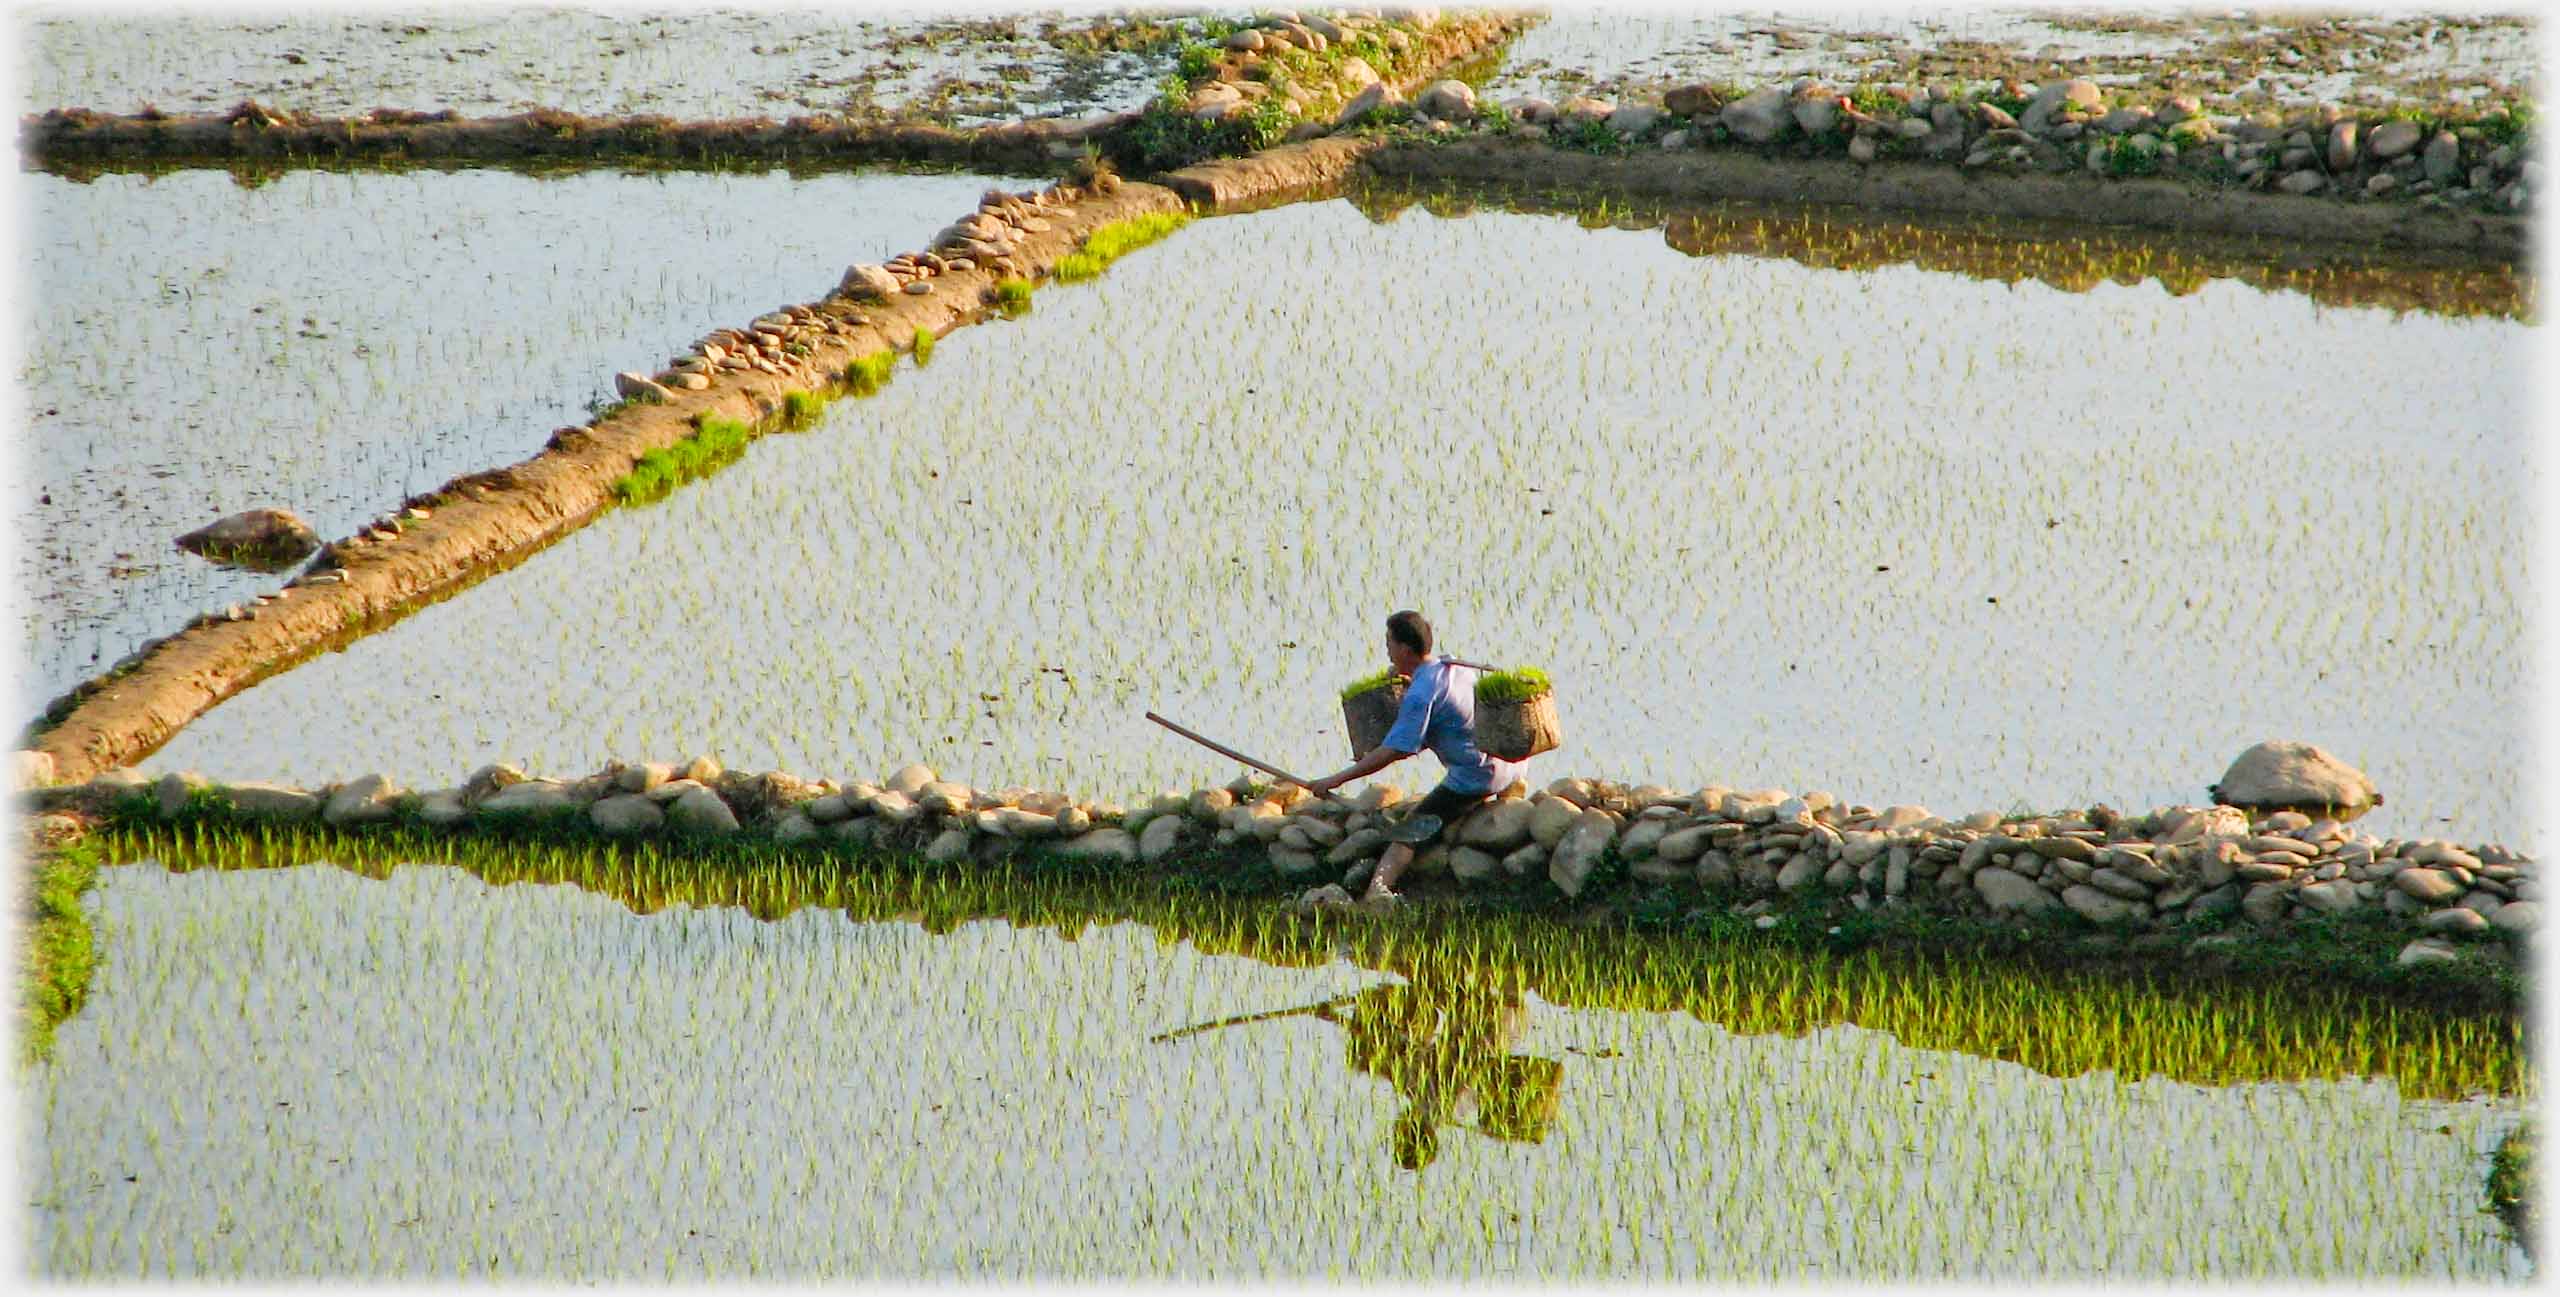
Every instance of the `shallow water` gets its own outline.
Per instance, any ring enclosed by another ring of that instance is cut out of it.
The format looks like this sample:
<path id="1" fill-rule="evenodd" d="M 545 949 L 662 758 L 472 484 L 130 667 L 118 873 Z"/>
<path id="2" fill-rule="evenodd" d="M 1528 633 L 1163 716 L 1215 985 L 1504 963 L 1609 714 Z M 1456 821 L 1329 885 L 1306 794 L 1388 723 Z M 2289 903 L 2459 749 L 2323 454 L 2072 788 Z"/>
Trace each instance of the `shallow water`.
<path id="1" fill-rule="evenodd" d="M 2193 802 L 2251 742 L 2280 736 L 2318 743 L 2371 773 L 2386 794 L 2374 831 L 2531 842 L 2519 778 L 2525 731 L 2523 356 L 2529 325 L 2357 309 L 2217 280 L 2175 297 L 2154 282 L 2066 291 L 1890 265 L 1848 272 L 1738 253 L 1690 257 L 1656 231 L 1584 230 L 1562 217 L 1405 210 L 1381 225 L 1338 201 L 1199 223 L 1084 286 L 1044 289 L 1029 319 L 959 331 L 876 398 L 838 402 L 815 431 L 761 441 L 736 466 L 657 505 L 614 513 L 505 575 L 215 708 L 147 764 L 314 782 L 380 768 L 424 788 L 501 757 L 554 773 L 709 750 L 731 766 L 872 779 L 913 759 L 979 784 L 1025 783 L 1111 797 L 1232 777 L 1236 768 L 1144 722 L 1150 708 L 1305 774 L 1347 759 L 1334 689 L 1374 668 L 1385 613 L 1420 607 L 1456 653 L 1554 672 L 1567 742 L 1531 773 L 1827 790 L 1853 800 L 1967 810 Z M 2307 358 L 2389 356 L 2398 381 L 2371 387 L 2368 368 Z M 1412 789 L 1438 776 L 1427 759 L 1387 774 Z"/>
<path id="2" fill-rule="evenodd" d="M 808 909 L 769 924 L 728 909 L 633 914 L 611 899 L 564 887 L 490 888 L 455 869 L 408 865 L 375 882 L 329 867 L 176 874 L 145 864 L 107 870 L 94 897 L 109 962 L 24 1093 L 33 1269 L 47 1278 L 979 1276 L 1788 1278 L 2525 1278 L 2525 1262 L 2479 1206 L 2488 1153 L 2523 1114 L 2516 1099 L 2416 1100 L 2374 1080 L 2202 1086 L 2097 1073 L 2061 1079 L 1844 1025 L 1793 1037 L 1742 1035 L 1690 1016 L 1569 1008 L 1488 982 L 1398 977 L 1340 961 L 1297 969 L 1201 951 L 1128 923 L 1060 934 L 977 921 L 943 934 Z M 1336 1009 L 1212 1027 L 1232 1015 L 1329 1003 Z"/>
<path id="3" fill-rule="evenodd" d="M 2235 42 L 2280 36 L 2292 41 L 2339 14 L 2169 7 L 1830 8 L 1805 12 L 1754 10 L 1686 14 L 1661 6 L 1635 10 L 1597 5 L 1562 7 L 1513 44 L 1488 88 L 1500 97 L 1534 94 L 1556 99 L 1596 86 L 1621 88 L 1731 81 L 1770 83 L 1807 75 L 1845 83 L 1987 78 L 2015 73 L 2032 83 L 2059 70 L 2112 87 L 2161 86 L 2258 104 L 2444 97 L 2460 100 L 2510 93 L 2533 84 L 2540 62 L 2531 21 L 2380 9 L 2345 16 L 2339 32 L 2327 34 L 2357 61 L 2341 67 L 2280 64 L 2276 40 L 2254 55 Z M 1967 60 L 1998 54 L 1999 67 Z M 1970 77 L 1950 76 L 1949 68 L 1972 68 Z"/>
<path id="4" fill-rule="evenodd" d="M 297 170 L 251 186 L 217 170 L 111 176 L 85 183 L 28 175 L 24 384 L 31 420 L 23 475 L 9 502 L 23 539 L 12 575 L 24 601 L 25 714 L 191 616 L 277 587 L 282 578 L 229 571 L 173 548 L 174 536 L 250 506 L 288 507 L 329 540 L 454 476 L 534 455 L 556 427 L 585 421 L 619 369 L 654 369 L 706 332 L 829 291 L 842 264 L 919 245 L 1000 179 L 974 174 L 580 174 L 546 179 L 499 171 L 340 174 Z"/>
<path id="5" fill-rule="evenodd" d="M 28 112 L 71 106 L 124 114 L 150 103 L 169 113 L 226 110 L 246 97 L 274 107 L 331 116 L 359 115 L 378 106 L 496 116 L 544 106 L 591 114 L 662 114 L 679 118 L 792 115 L 923 106 L 937 79 L 959 77 L 977 87 L 941 113 L 960 124 L 1020 117 L 1117 111 L 1144 103 L 1173 62 L 1173 50 L 1150 54 L 1106 52 L 1083 62 L 1035 36 L 1036 23 L 1005 32 L 968 28 L 980 14 L 958 6 L 726 9 L 681 12 L 591 11 L 556 5 L 272 14 L 236 12 L 76 15 L 50 8 L 28 14 L 21 103 Z M 1109 11 L 1087 3 L 1064 10 L 1093 21 Z"/>

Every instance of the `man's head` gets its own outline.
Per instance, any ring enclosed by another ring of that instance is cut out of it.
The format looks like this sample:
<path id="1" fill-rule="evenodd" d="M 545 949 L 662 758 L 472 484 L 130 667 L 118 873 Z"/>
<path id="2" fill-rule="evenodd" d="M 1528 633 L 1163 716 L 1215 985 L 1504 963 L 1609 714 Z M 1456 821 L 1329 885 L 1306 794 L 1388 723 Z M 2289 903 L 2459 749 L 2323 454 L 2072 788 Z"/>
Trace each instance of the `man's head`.
<path id="1" fill-rule="evenodd" d="M 1433 647 L 1433 633 L 1429 624 L 1418 612 L 1407 610 L 1394 613 L 1386 621 L 1389 665 L 1399 674 L 1410 676 L 1428 657 Z"/>

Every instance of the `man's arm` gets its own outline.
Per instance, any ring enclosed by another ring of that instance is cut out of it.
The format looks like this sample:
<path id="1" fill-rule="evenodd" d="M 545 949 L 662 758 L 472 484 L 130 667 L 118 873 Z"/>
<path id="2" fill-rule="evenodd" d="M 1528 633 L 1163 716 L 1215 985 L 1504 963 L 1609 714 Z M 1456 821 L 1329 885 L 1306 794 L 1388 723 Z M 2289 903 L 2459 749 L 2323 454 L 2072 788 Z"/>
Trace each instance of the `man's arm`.
<path id="1" fill-rule="evenodd" d="M 1314 781 L 1313 786 L 1322 791 L 1330 791 L 1340 785 L 1369 775 L 1414 754 L 1382 744 L 1341 771 Z"/>

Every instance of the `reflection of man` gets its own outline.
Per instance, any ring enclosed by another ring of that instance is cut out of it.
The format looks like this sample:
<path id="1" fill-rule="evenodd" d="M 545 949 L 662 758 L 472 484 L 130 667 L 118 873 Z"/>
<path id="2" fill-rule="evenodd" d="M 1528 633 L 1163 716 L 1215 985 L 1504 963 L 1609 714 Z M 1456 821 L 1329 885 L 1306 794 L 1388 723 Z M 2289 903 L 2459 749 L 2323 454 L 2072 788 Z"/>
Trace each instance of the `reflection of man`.
<path id="1" fill-rule="evenodd" d="M 1405 1170 L 1419 1170 L 1437 1157 L 1440 1125 L 1463 1122 L 1472 1107 L 1480 1133 L 1515 1142 L 1540 1142 L 1559 1103 L 1562 1065 L 1555 1060 L 1508 1053 L 1526 1023 L 1525 1009 L 1516 991 L 1497 991 L 1460 981 L 1378 985 L 1360 993 L 1345 1016 L 1329 1008 L 1318 1015 L 1344 1024 L 1351 1067 L 1387 1079 L 1406 1103 L 1390 1134 L 1396 1161 Z"/>
<path id="2" fill-rule="evenodd" d="M 1402 1169 L 1419 1170 L 1437 1157 L 1440 1125 L 1473 1123 L 1472 1130 L 1513 1142 L 1541 1142 L 1559 1104 L 1563 1065 L 1556 1060 L 1508 1053 L 1525 1026 L 1526 1013 L 1518 992 L 1465 982 L 1419 979 L 1409 984 L 1386 984 L 1317 1004 L 1206 1023 L 1157 1037 L 1161 1041 L 1246 1022 L 1309 1014 L 1343 1026 L 1347 1034 L 1346 1055 L 1351 1068 L 1387 1079 L 1405 1103 L 1390 1132 L 1394 1156 Z"/>

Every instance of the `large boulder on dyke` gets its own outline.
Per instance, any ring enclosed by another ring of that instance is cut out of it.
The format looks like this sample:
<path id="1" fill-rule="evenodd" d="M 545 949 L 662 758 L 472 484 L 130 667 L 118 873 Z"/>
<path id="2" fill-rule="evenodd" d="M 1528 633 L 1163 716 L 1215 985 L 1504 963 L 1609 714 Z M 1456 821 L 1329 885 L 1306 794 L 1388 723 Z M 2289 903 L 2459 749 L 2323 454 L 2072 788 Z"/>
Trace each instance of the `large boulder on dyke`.
<path id="1" fill-rule="evenodd" d="M 1735 137 L 1752 144 L 1761 145 L 1774 143 L 1797 125 L 1787 93 L 1775 88 L 1766 88 L 1725 105 L 1717 118 Z"/>
<path id="2" fill-rule="evenodd" d="M 1393 86 L 1383 81 L 1372 80 L 1346 101 L 1335 117 L 1336 129 L 1346 128 L 1356 124 L 1367 114 L 1378 109 L 1400 107 L 1404 102 Z"/>
<path id="3" fill-rule="evenodd" d="M 2271 739 L 2245 750 L 2208 791 L 2216 803 L 2258 812 L 2285 810 L 2350 819 L 2383 802 L 2370 778 L 2315 745 Z"/>
<path id="4" fill-rule="evenodd" d="M 1602 856 L 1612 844 L 1616 835 L 1616 822 L 1604 811 L 1595 809 L 1579 812 L 1569 830 L 1556 845 L 1549 863 L 1549 879 L 1569 899 L 1578 898 Z"/>
<path id="5" fill-rule="evenodd" d="M 176 538 L 176 546 L 224 565 L 271 571 L 286 567 L 310 555 L 319 545 L 319 539 L 308 523 L 286 509 L 259 508 L 233 514 Z"/>
<path id="6" fill-rule="evenodd" d="M 388 821 L 395 813 L 395 802 L 404 790 L 384 775 L 377 773 L 366 775 L 342 785 L 330 795 L 321 812 L 323 820 L 332 827 L 351 827 Z"/>
<path id="7" fill-rule="evenodd" d="M 841 279 L 837 291 L 839 295 L 855 301 L 879 301 L 895 296 L 900 292 L 899 282 L 881 265 L 870 263 L 858 263 L 848 267 Z"/>
<path id="8" fill-rule="evenodd" d="M 1416 98 L 1416 106 L 1425 114 L 1433 119 L 1461 123 L 1472 120 L 1476 112 L 1475 92 L 1464 81 L 1445 79 L 1433 83 Z"/>

